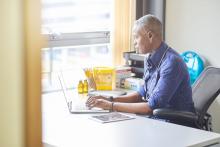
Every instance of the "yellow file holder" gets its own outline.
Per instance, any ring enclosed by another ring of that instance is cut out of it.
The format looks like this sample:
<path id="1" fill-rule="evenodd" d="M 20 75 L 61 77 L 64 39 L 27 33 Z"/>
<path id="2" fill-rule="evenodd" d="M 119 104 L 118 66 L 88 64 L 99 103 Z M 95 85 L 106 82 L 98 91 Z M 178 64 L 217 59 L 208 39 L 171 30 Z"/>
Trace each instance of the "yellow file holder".
<path id="1" fill-rule="evenodd" d="M 113 75 L 114 69 L 110 67 L 94 67 L 93 70 L 94 74 L 94 78 L 96 85 L 96 90 L 112 90 L 113 84 Z"/>

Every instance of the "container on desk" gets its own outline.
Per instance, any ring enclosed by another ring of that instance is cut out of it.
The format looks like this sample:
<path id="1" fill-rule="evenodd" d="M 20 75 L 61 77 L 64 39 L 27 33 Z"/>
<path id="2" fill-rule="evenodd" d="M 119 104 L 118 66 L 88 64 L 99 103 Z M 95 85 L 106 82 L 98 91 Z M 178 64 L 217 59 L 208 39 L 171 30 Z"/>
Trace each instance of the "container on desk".
<path id="1" fill-rule="evenodd" d="M 94 73 L 94 78 L 96 85 L 96 90 L 112 90 L 113 81 L 114 77 L 113 79 L 114 68 L 108 67 L 94 67 L 93 71 Z"/>

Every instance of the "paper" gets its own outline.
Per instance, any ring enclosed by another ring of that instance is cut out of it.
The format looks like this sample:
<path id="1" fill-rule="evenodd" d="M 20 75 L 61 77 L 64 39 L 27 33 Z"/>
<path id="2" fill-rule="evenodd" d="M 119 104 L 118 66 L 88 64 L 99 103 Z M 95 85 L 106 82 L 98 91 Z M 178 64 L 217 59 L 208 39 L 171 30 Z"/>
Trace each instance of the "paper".
<path id="1" fill-rule="evenodd" d="M 110 113 L 101 115 L 95 115 L 90 117 L 90 119 L 103 123 L 113 122 L 117 121 L 121 121 L 126 120 L 133 119 L 136 117 L 131 116 L 116 112 L 114 112 Z"/>

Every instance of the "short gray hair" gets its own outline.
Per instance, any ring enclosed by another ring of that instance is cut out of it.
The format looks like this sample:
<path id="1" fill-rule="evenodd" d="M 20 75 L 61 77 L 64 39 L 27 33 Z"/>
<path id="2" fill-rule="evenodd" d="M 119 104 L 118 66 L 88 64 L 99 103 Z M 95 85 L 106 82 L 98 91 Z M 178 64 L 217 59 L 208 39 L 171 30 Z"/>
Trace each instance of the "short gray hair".
<path id="1" fill-rule="evenodd" d="M 159 35 L 161 38 L 163 33 L 162 30 L 163 32 L 162 28 L 162 24 L 160 20 L 156 17 L 153 15 L 149 14 L 147 15 L 146 15 L 142 17 L 135 21 L 134 26 L 135 26 L 134 29 L 135 31 L 139 31 L 138 30 L 143 28 L 145 31 L 148 30 L 149 30 L 158 35 Z"/>

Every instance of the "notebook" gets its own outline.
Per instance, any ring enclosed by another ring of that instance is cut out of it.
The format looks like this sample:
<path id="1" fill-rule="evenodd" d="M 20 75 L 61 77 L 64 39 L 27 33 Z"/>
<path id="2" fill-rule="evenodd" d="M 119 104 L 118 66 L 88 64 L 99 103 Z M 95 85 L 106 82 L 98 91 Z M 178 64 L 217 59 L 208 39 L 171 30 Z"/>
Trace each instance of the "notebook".
<path id="1" fill-rule="evenodd" d="M 90 109 L 86 106 L 85 101 L 80 101 L 79 99 L 75 101 L 71 101 L 73 100 L 69 97 L 68 96 L 64 81 L 62 74 L 58 75 L 58 76 L 61 87 L 65 100 L 66 101 L 69 112 L 75 114 L 90 113 L 107 113 L 111 111 L 107 110 L 102 110 L 104 109 L 93 107 L 95 108 Z"/>

